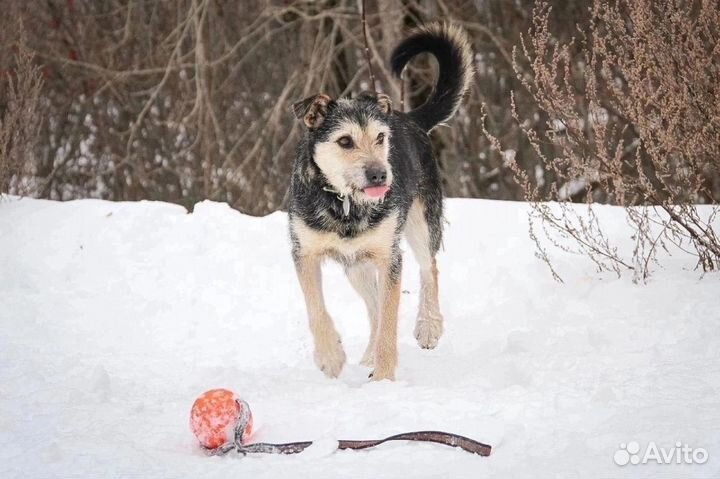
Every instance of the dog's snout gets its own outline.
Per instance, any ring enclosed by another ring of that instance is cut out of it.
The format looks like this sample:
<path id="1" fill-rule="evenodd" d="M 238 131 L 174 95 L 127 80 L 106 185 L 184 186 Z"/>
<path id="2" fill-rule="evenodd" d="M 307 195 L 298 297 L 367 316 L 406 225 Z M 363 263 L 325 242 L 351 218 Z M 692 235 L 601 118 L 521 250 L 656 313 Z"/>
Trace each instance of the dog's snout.
<path id="1" fill-rule="evenodd" d="M 384 185 L 387 179 L 387 172 L 385 168 L 381 166 L 371 166 L 367 167 L 365 172 L 367 181 L 370 186 L 377 186 Z"/>

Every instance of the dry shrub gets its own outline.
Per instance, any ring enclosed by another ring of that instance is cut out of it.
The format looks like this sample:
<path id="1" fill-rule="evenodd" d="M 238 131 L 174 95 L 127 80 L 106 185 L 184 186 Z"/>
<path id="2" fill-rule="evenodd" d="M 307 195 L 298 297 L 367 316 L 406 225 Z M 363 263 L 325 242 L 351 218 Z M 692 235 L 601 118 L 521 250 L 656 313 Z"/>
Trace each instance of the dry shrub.
<path id="1" fill-rule="evenodd" d="M 0 0 L 0 12 L 17 5 L 27 28 L 26 46 L 34 52 L 44 74 L 43 102 L 45 119 L 30 178 L 39 188 L 32 195 L 61 200 L 92 197 L 114 200 L 150 199 L 177 202 L 189 207 L 201 199 L 224 201 L 245 213 L 264 214 L 283 207 L 296 142 L 303 130 L 290 112 L 292 102 L 321 90 L 335 97 L 359 92 L 369 86 L 358 0 L 272 1 L 246 0 L 185 0 L 169 1 L 117 0 L 80 1 L 58 0 L 34 1 Z M 452 128 L 437 128 L 431 137 L 440 162 L 446 195 L 520 200 L 522 192 L 502 159 L 489 153 L 487 139 L 481 134 L 480 104 L 491 105 L 487 122 L 503 134 L 499 138 L 517 151 L 517 162 L 524 168 L 533 168 L 536 161 L 506 106 L 509 91 L 521 87 L 512 68 L 512 47 L 529 27 L 533 0 L 505 0 L 490 2 L 449 2 L 441 0 L 367 0 L 368 43 L 378 88 L 392 96 L 395 107 L 401 106 L 400 82 L 389 74 L 387 62 L 392 48 L 415 25 L 439 18 L 462 25 L 470 33 L 476 53 L 476 84 L 452 123 Z M 425 101 L 436 80 L 433 60 L 417 57 L 406 73 L 405 109 Z M 559 37 L 568 38 L 589 0 L 556 0 L 555 14 L 566 28 Z M 0 69 L 13 62 L 3 49 L 11 19 L 0 16 Z M 530 107 L 530 96 L 524 91 L 517 93 L 520 104 Z"/>
<path id="2" fill-rule="evenodd" d="M 282 2 L 219 0 L 179 0 L 175 2 L 146 2 L 135 0 L 108 0 L 88 2 L 50 1 L 24 3 L 21 15 L 30 33 L 25 44 L 43 65 L 47 83 L 42 95 L 48 106 L 48 120 L 42 130 L 43 143 L 36 151 L 34 181 L 41 185 L 35 196 L 61 200 L 90 197 L 118 200 L 154 199 L 181 203 L 188 207 L 203 199 L 222 201 L 250 214 L 264 214 L 283 207 L 295 148 L 302 129 L 289 110 L 293 102 L 322 90 L 336 97 L 363 90 L 367 74 L 361 48 L 359 2 L 352 0 L 313 2 Z M 395 44 L 403 18 L 391 15 L 403 7 L 397 6 L 381 16 L 376 5 L 369 19 L 375 33 L 370 45 L 378 74 L 387 92 L 397 88 L 384 61 L 389 49 L 379 46 Z M 14 0 L 0 0 L 0 7 L 18 3 Z"/>
<path id="3" fill-rule="evenodd" d="M 635 280 L 646 280 L 659 252 L 671 244 L 694 253 L 703 272 L 720 269 L 720 242 L 713 226 L 719 207 L 713 206 L 710 215 L 701 215 L 694 204 L 703 203 L 717 205 L 720 162 L 720 10 L 713 1 L 595 0 L 590 10 L 589 28 L 568 42 L 559 42 L 551 35 L 549 4 L 541 1 L 533 11 L 533 27 L 522 43 L 522 56 L 514 52 L 514 65 L 518 77 L 545 116 L 545 128 L 534 128 L 511 98 L 512 113 L 547 171 L 551 171 L 556 180 L 545 190 L 514 162 L 509 163 L 533 208 L 530 214 L 531 235 L 536 241 L 539 256 L 552 267 L 547 253 L 536 235 L 539 226 L 554 245 L 589 257 L 602 270 L 632 270 Z M 635 244 L 632 258 L 624 258 L 609 239 L 592 208 L 594 200 L 624 206 Z M 587 215 L 569 205 L 572 200 L 587 201 Z M 502 150 L 501 143 L 485 130 L 495 149 Z M 559 201 L 557 208 L 542 202 Z"/>
<path id="4" fill-rule="evenodd" d="M 34 187 L 26 183 L 33 163 L 34 152 L 42 119 L 40 94 L 43 82 L 41 71 L 34 63 L 34 55 L 24 48 L 12 45 L 14 66 L 2 72 L 4 76 L 0 80 L 0 193 L 27 194 Z M 22 25 L 18 16 L 14 15 L 19 36 L 23 36 Z"/>

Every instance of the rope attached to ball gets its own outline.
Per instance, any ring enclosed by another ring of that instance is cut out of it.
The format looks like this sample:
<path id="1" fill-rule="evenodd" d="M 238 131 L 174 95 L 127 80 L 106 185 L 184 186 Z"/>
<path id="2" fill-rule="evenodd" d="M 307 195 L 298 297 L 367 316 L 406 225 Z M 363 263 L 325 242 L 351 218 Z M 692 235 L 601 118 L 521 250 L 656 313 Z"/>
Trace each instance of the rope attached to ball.
<path id="1" fill-rule="evenodd" d="M 465 451 L 482 456 L 489 456 L 492 450 L 491 446 L 460 435 L 438 431 L 417 431 L 398 434 L 377 440 L 339 440 L 337 450 L 359 450 L 374 447 L 390 441 L 405 441 L 430 442 L 460 448 Z M 222 447 L 208 450 L 209 455 L 223 455 L 235 449 L 239 453 L 244 455 L 251 454 L 296 454 L 302 452 L 314 443 L 310 441 L 303 441 L 282 444 L 262 443 L 257 443 L 239 446 L 234 442 Z"/>

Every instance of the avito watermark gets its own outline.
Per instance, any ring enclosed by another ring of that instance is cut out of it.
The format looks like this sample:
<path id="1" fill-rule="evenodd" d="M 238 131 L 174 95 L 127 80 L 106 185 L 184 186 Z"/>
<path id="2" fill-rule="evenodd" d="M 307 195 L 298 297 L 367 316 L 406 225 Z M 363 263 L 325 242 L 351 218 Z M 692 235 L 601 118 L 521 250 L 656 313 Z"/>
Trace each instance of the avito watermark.
<path id="1" fill-rule="evenodd" d="M 672 447 L 665 447 L 659 446 L 654 442 L 649 442 L 642 453 L 640 443 L 633 441 L 626 443 L 621 443 L 619 448 L 615 453 L 613 457 L 614 462 L 620 466 L 652 463 L 659 464 L 705 464 L 708 460 L 708 452 L 703 448 L 694 448 L 679 441 Z"/>

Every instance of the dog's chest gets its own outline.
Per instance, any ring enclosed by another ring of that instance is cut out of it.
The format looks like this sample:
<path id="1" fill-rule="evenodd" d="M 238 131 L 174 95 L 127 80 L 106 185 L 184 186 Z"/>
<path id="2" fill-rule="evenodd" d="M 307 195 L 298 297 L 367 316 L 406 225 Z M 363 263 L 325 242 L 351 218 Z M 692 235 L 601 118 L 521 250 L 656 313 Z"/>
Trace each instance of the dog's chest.
<path id="1" fill-rule="evenodd" d="M 316 254 L 330 256 L 344 263 L 351 263 L 366 258 L 388 256 L 395 239 L 397 224 L 397 214 L 391 214 L 376 225 L 353 237 L 341 237 L 337 232 L 318 230 L 310 227 L 301 219 L 296 217 L 292 219 L 292 227 L 299 243 L 302 254 Z"/>

